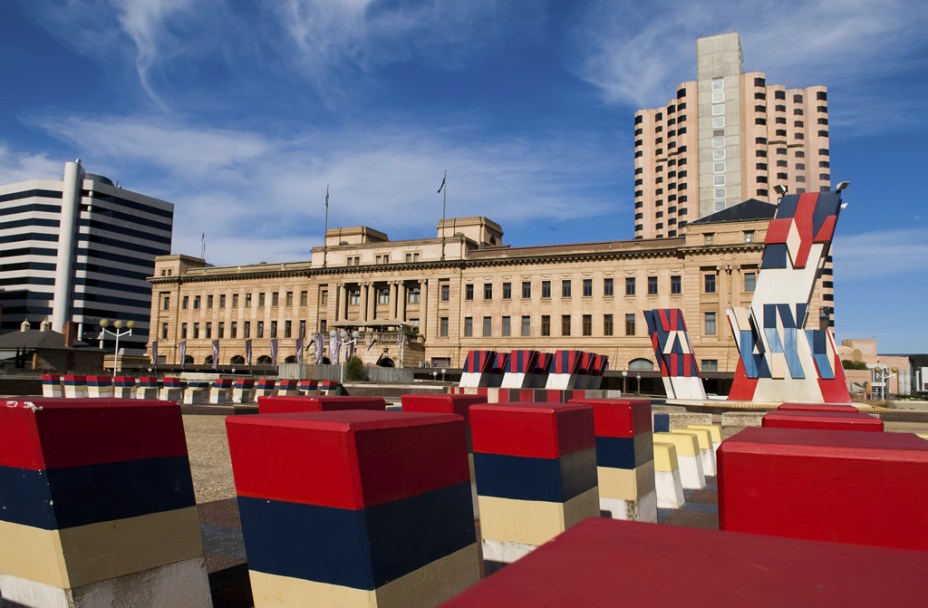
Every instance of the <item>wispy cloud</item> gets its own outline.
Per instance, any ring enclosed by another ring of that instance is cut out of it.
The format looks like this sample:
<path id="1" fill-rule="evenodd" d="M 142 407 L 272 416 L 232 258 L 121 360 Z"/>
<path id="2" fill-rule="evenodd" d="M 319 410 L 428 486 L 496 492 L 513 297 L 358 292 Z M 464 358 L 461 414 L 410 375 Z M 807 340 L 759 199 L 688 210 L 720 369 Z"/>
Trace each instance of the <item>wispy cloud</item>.
<path id="1" fill-rule="evenodd" d="M 667 102 L 678 83 L 695 78 L 695 39 L 700 36 L 736 31 L 740 33 L 746 70 L 766 71 L 769 81 L 796 87 L 824 84 L 831 87 L 911 70 L 914 65 L 900 60 L 903 56 L 925 57 L 925 53 L 913 53 L 913 48 L 926 48 L 924 33 L 928 20 L 928 5 L 900 0 L 888 0 L 878 3 L 861 0 L 766 1 L 745 3 L 734 0 L 687 3 L 662 0 L 645 4 L 629 2 L 599 2 L 574 32 L 581 59 L 576 70 L 581 76 L 601 89 L 605 101 L 647 107 Z"/>
<path id="2" fill-rule="evenodd" d="M 616 177 L 613 158 L 603 153 L 602 144 L 575 132 L 540 138 L 474 140 L 462 131 L 426 129 L 420 127 L 305 131 L 284 139 L 272 139 L 254 132 L 192 128 L 158 117 L 69 117 L 65 119 L 35 119 L 33 123 L 81 150 L 87 169 L 119 178 L 124 187 L 176 202 L 175 251 L 197 254 L 202 229 L 213 235 L 209 251 L 212 262 L 223 263 L 304 259 L 311 245 L 321 242 L 325 186 L 331 187 L 330 226 L 369 225 L 388 232 L 392 238 L 419 238 L 433 235 L 441 213 L 441 198 L 436 192 L 443 170 L 449 170 L 448 216 L 485 215 L 508 226 L 557 224 L 567 220 L 581 221 L 613 216 L 619 206 L 609 193 Z"/>
<path id="3" fill-rule="evenodd" d="M 925 262 L 928 258 L 928 242 L 924 237 L 924 229 L 903 229 L 878 231 L 836 237 L 834 252 L 836 276 L 840 281 L 855 282 L 887 278 L 892 276 L 905 275 L 911 277 L 928 273 Z"/>
<path id="4" fill-rule="evenodd" d="M 24 153 L 12 150 L 0 142 L 0 183 L 5 184 L 37 179 L 57 179 L 63 169 L 64 162 L 51 159 L 46 154 Z"/>

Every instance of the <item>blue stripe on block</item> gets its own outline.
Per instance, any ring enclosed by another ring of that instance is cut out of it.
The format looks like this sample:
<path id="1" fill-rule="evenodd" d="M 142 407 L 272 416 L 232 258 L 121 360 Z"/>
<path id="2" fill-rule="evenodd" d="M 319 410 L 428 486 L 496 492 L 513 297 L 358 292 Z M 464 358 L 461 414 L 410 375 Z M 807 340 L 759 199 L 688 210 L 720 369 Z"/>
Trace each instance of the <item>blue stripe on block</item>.
<path id="1" fill-rule="evenodd" d="M 649 431 L 630 438 L 624 437 L 596 437 L 596 444 L 597 466 L 604 467 L 626 469 L 633 469 L 653 460 L 653 435 Z"/>
<path id="2" fill-rule="evenodd" d="M 260 572 L 359 589 L 372 590 L 476 542 L 470 483 L 463 483 L 362 510 L 342 509 L 245 497 L 238 497 L 239 509 L 249 568 Z"/>
<path id="3" fill-rule="evenodd" d="M 555 502 L 565 502 L 597 485 L 595 450 L 583 450 L 555 459 L 534 458 L 474 452 L 474 466 L 478 495 L 513 499 Z"/>
<path id="4" fill-rule="evenodd" d="M 195 501 L 188 457 L 174 457 L 46 470 L 29 470 L 0 466 L 0 520 L 50 530 L 67 528 L 195 506 Z"/>
<path id="5" fill-rule="evenodd" d="M 669 432 L 670 428 L 669 415 L 664 413 L 655 413 L 653 416 L 654 432 Z"/>

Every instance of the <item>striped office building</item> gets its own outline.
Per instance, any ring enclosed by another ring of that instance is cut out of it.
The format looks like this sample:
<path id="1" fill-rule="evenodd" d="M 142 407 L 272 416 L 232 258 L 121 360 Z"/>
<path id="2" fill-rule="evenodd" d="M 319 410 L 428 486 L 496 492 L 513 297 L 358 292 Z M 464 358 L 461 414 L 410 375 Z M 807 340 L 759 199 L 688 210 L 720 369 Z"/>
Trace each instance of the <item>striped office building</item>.
<path id="1" fill-rule="evenodd" d="M 67 321 L 75 321 L 78 339 L 91 342 L 99 338 L 99 319 L 135 321 L 133 335 L 120 339 L 128 353 L 142 353 L 148 340 L 151 292 L 147 278 L 154 273 L 154 257 L 170 253 L 173 218 L 173 204 L 121 188 L 105 177 L 85 173 L 79 161 L 66 163 L 61 181 L 35 180 L 0 186 L 0 331 L 16 330 L 24 319 L 36 326 L 43 320 L 51 321 L 53 330 L 63 332 Z"/>

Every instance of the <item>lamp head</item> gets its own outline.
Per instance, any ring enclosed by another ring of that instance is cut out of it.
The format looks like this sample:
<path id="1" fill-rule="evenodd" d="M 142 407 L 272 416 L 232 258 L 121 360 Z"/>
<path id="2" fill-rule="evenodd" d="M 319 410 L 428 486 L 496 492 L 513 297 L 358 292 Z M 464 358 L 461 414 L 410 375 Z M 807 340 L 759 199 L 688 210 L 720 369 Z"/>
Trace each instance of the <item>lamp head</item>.
<path id="1" fill-rule="evenodd" d="M 842 181 L 835 187 L 835 192 L 840 192 L 848 187 L 850 182 L 848 181 Z"/>
<path id="2" fill-rule="evenodd" d="M 100 319 L 99 323 L 100 327 L 105 328 L 109 325 L 109 320 L 104 318 L 105 319 Z"/>
<path id="3" fill-rule="evenodd" d="M 353 339 L 357 339 L 359 336 L 359 331 L 357 330 L 353 330 L 351 333 L 351 335 Z"/>
<path id="4" fill-rule="evenodd" d="M 122 322 L 121 320 L 115 320 L 113 324 L 116 329 L 117 329 L 121 328 L 123 323 Z"/>
<path id="5" fill-rule="evenodd" d="M 131 320 L 127 322 L 127 326 L 130 330 L 134 328 L 136 324 L 134 320 Z"/>
<path id="6" fill-rule="evenodd" d="M 329 331 L 329 335 L 332 339 L 333 338 L 337 336 L 337 333 L 335 329 L 333 329 Z"/>
<path id="7" fill-rule="evenodd" d="M 788 190 L 786 186 L 782 184 L 776 184 L 774 187 L 775 192 L 781 196 L 782 196 L 786 194 Z"/>

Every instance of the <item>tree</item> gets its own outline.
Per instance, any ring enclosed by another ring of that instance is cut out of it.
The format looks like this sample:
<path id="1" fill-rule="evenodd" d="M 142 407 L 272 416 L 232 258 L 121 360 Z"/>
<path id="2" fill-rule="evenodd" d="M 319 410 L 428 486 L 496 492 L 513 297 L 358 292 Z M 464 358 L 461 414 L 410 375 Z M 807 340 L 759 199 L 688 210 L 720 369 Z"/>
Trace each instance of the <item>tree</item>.
<path id="1" fill-rule="evenodd" d="M 362 360 L 356 356 L 351 356 L 346 363 L 345 376 L 346 380 L 353 381 L 364 380 L 364 366 Z"/>

